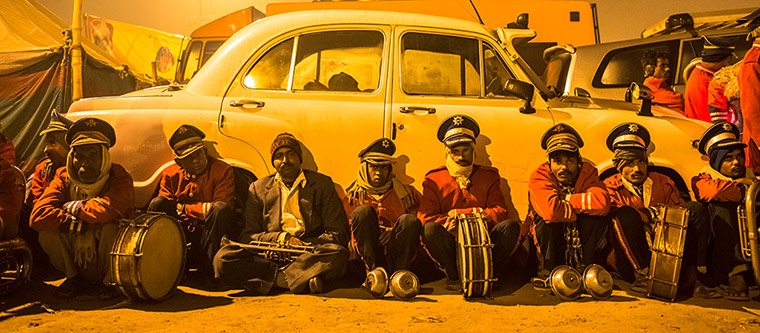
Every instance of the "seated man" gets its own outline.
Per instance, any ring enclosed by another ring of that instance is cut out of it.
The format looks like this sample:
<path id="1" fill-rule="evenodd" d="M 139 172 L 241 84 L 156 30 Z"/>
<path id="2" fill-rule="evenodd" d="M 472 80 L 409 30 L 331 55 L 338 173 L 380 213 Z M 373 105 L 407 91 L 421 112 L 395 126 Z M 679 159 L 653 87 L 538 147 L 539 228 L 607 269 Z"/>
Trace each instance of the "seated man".
<path id="1" fill-rule="evenodd" d="M 642 57 L 641 62 L 645 79 L 643 84 L 651 90 L 653 94 L 652 102 L 684 113 L 684 103 L 682 94 L 675 92 L 672 88 L 669 83 L 671 72 L 669 65 L 669 61 L 670 55 L 666 52 L 659 52 L 652 50 L 648 50 Z"/>
<path id="2" fill-rule="evenodd" d="M 422 226 L 416 215 L 419 204 L 420 193 L 411 186 L 401 183 L 392 173 L 392 157 L 396 149 L 395 144 L 389 139 L 377 139 L 360 153 L 361 163 L 357 178 L 346 190 L 347 195 L 344 199 L 344 206 L 350 219 L 352 238 L 352 247 L 364 262 L 367 272 L 382 266 L 390 275 L 397 270 L 404 269 L 408 270 L 419 248 Z"/>
<path id="3" fill-rule="evenodd" d="M 626 279 L 634 282 L 631 286 L 631 291 L 646 292 L 648 272 L 651 256 L 647 238 L 653 236 L 652 219 L 652 208 L 662 205 L 674 207 L 685 207 L 689 212 L 685 255 L 682 265 L 682 281 L 691 284 L 696 277 L 696 267 L 706 273 L 706 249 L 709 224 L 703 206 L 696 202 L 685 203 L 674 183 L 669 177 L 655 172 L 648 172 L 648 156 L 646 148 L 650 142 L 650 134 L 644 126 L 634 123 L 624 123 L 613 129 L 607 139 L 607 146 L 615 155 L 612 161 L 618 172 L 604 181 L 610 195 L 612 223 L 614 234 L 613 246 L 615 255 L 615 269 Z"/>
<path id="4" fill-rule="evenodd" d="M 456 257 L 457 243 L 456 235 L 457 221 L 454 217 L 457 209 L 479 208 L 483 210 L 483 217 L 490 231 L 490 237 L 494 247 L 492 251 L 494 276 L 498 276 L 505 265 L 509 256 L 516 248 L 520 226 L 518 222 L 508 221 L 505 198 L 500 187 L 500 178 L 497 168 L 474 164 L 475 152 L 475 141 L 479 133 L 479 125 L 471 118 L 465 115 L 454 115 L 443 121 L 438 130 L 438 138 L 444 145 L 446 158 L 445 165 L 432 170 L 427 173 L 423 182 L 423 190 L 418 215 L 423 224 L 423 240 L 425 248 L 447 277 L 446 289 L 459 290 L 461 286 Z"/>
<path id="5" fill-rule="evenodd" d="M 529 182 L 529 213 L 528 218 L 533 224 L 533 231 L 541 262 L 540 278 L 546 277 L 556 266 L 564 264 L 577 267 L 593 264 L 597 252 L 597 245 L 606 231 L 607 220 L 604 216 L 609 212 L 609 196 L 603 182 L 599 179 L 597 169 L 589 163 L 582 161 L 579 150 L 584 145 L 580 136 L 571 126 L 560 123 L 549 129 L 544 135 L 541 141 L 542 148 L 547 151 L 548 161 L 540 166 L 531 174 Z M 568 247 L 568 242 L 580 243 L 580 248 Z M 566 240 L 566 234 L 573 239 Z"/>
<path id="6" fill-rule="evenodd" d="M 24 194 L 23 182 L 18 182 L 23 179 L 21 173 L 5 159 L 0 158 L 0 241 L 10 239 L 16 237 L 18 232 L 18 218 L 21 210 Z"/>
<path id="7" fill-rule="evenodd" d="M 66 274 L 66 280 L 57 288 L 56 297 L 71 297 L 88 291 L 88 282 L 95 284 L 98 297 L 105 300 L 116 296 L 116 290 L 110 286 L 109 266 L 111 249 L 118 229 L 117 218 L 128 218 L 134 209 L 134 192 L 132 178 L 121 165 L 111 163 L 109 149 L 115 142 L 115 131 L 107 122 L 94 118 L 83 118 L 74 123 L 67 134 L 66 141 L 72 149 L 68 156 L 65 168 L 60 168 L 46 190 L 34 205 L 30 220 L 31 227 L 39 232 L 39 240 L 43 249 L 49 256 L 54 267 Z"/>
<path id="8" fill-rule="evenodd" d="M 282 133 L 276 137 L 272 145 L 272 163 L 277 173 L 259 179 L 250 186 L 244 214 L 245 222 L 239 243 L 226 241 L 213 260 L 216 277 L 231 287 L 241 286 L 255 294 L 267 294 L 274 284 L 297 293 L 308 291 L 315 293 L 323 293 L 323 279 L 336 279 L 344 274 L 348 263 L 347 238 L 347 218 L 331 178 L 314 171 L 301 169 L 302 157 L 300 142 L 289 133 Z M 278 247 L 314 245 L 314 252 L 302 254 L 289 264 L 278 270 L 278 264 L 267 259 L 263 253 L 246 246 L 252 241 L 269 243 Z"/>
<path id="9" fill-rule="evenodd" d="M 204 277 L 212 278 L 213 272 L 211 264 L 215 254 L 219 249 L 222 236 L 227 234 L 229 238 L 236 238 L 239 232 L 234 226 L 232 219 L 232 208 L 234 197 L 234 176 L 232 167 L 226 163 L 208 155 L 203 143 L 204 133 L 192 125 L 181 125 L 168 140 L 175 154 L 175 164 L 163 171 L 158 196 L 151 201 L 148 208 L 149 211 L 163 212 L 180 220 L 189 243 L 188 264 L 196 266 Z"/>
<path id="10" fill-rule="evenodd" d="M 744 200 L 747 187 L 757 180 L 754 172 L 745 166 L 745 144 L 739 141 L 739 129 L 731 123 L 723 122 L 712 126 L 704 133 L 699 142 L 698 148 L 701 153 L 709 156 L 709 166 L 702 169 L 699 175 L 695 176 L 692 180 L 693 189 L 698 200 L 706 204 L 711 226 L 711 274 L 723 283 L 727 279 L 728 287 L 725 291 L 723 297 L 734 300 L 748 300 L 747 286 L 743 274 L 751 269 L 741 255 L 739 239 L 737 208 Z"/>
<path id="11" fill-rule="evenodd" d="M 35 168 L 26 202 L 27 205 L 33 206 L 47 188 L 54 177 L 57 170 L 66 165 L 66 161 L 70 148 L 66 141 L 66 135 L 73 122 L 57 113 L 54 109 L 51 114 L 50 121 L 48 127 L 39 134 L 45 136 L 44 154 L 47 156 L 39 162 Z"/>

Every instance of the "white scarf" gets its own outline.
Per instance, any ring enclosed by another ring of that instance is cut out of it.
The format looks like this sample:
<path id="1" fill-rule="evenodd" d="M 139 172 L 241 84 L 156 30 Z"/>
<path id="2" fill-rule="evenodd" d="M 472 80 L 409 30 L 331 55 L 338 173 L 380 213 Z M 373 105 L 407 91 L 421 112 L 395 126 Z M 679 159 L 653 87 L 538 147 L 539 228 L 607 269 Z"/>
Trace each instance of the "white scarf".
<path id="1" fill-rule="evenodd" d="M 446 160 L 445 165 L 448 170 L 450 174 L 457 182 L 461 190 L 469 187 L 470 183 L 469 178 L 473 170 L 475 155 L 475 149 L 474 144 L 470 143 L 473 153 L 473 159 L 472 163 L 468 166 L 462 166 L 456 163 L 451 156 L 451 150 L 448 146 L 444 146 L 445 156 Z"/>

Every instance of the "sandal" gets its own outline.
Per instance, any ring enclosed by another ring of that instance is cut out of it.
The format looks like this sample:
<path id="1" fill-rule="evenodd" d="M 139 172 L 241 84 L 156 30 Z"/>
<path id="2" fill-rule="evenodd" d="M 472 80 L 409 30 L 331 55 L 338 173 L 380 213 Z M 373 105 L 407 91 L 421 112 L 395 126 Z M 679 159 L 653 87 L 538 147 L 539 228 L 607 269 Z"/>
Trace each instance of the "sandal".
<path id="1" fill-rule="evenodd" d="M 695 286 L 693 296 L 705 299 L 715 299 L 723 297 L 722 293 L 720 292 L 718 288 L 711 288 L 706 286 L 699 282 L 697 282 Z"/>
<path id="2" fill-rule="evenodd" d="M 723 293 L 723 297 L 730 300 L 739 301 L 749 301 L 750 297 L 749 299 L 746 283 L 743 276 L 740 274 L 739 274 L 729 277 L 729 285 L 724 289 Z"/>

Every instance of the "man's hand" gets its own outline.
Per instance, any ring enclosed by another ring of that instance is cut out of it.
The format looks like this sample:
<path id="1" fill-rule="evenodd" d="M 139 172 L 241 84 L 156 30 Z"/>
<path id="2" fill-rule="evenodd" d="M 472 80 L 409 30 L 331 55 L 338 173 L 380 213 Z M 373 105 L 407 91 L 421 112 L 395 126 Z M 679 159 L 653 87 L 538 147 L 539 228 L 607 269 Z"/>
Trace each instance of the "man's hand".
<path id="1" fill-rule="evenodd" d="M 77 217 L 80 210 L 83 206 L 84 204 L 84 200 L 75 200 L 73 201 L 69 201 L 63 204 L 62 209 L 69 214 L 75 217 Z"/>
<path id="2" fill-rule="evenodd" d="M 305 242 L 304 242 L 298 238 L 289 234 L 288 234 L 285 241 L 286 243 L 287 244 L 295 246 L 304 246 L 309 245 Z"/>
<path id="3" fill-rule="evenodd" d="M 746 178 L 741 178 L 738 182 L 748 186 L 750 186 L 758 179 L 748 178 L 744 177 Z"/>
<path id="4" fill-rule="evenodd" d="M 456 218 L 456 212 L 455 210 L 451 210 L 448 212 L 448 216 L 446 221 L 443 226 L 445 227 L 447 231 L 451 231 L 455 229 L 458 225 L 458 221 Z"/>
<path id="5" fill-rule="evenodd" d="M 389 242 L 391 238 L 392 233 L 392 229 L 387 229 L 381 226 L 381 232 L 380 230 L 379 240 L 380 246 L 385 246 L 390 243 Z"/>

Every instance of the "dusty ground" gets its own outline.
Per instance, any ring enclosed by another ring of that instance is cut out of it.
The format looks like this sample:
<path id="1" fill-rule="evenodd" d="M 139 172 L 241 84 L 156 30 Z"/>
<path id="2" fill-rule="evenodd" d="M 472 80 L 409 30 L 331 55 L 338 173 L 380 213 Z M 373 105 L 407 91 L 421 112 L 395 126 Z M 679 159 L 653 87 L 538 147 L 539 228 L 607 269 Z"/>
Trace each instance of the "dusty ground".
<path id="1" fill-rule="evenodd" d="M 760 302 L 734 302 L 726 300 L 686 299 L 673 304 L 645 298 L 627 292 L 627 283 L 618 281 L 612 299 L 597 302 L 586 295 L 576 302 L 562 302 L 555 296 L 536 291 L 529 285 L 520 285 L 495 291 L 492 300 L 465 301 L 460 295 L 444 290 L 442 280 L 424 284 L 421 295 L 412 301 L 376 300 L 359 288 L 339 287 L 325 294 L 317 296 L 285 293 L 264 297 L 234 296 L 237 291 L 211 292 L 182 286 L 174 296 L 163 302 L 155 304 L 132 303 L 124 300 L 102 301 L 59 300 L 52 296 L 53 290 L 63 280 L 36 282 L 0 300 L 0 310 L 6 310 L 38 300 L 56 312 L 48 314 L 35 305 L 16 312 L 14 316 L 0 315 L 0 332 L 23 331 L 61 332 L 66 331 L 126 332 L 145 331 L 224 331 L 228 332 L 337 331 L 359 330 L 368 331 L 436 331 L 440 332 L 501 331 L 534 331 L 538 328 L 578 332 L 652 331 L 712 332 L 760 331 Z"/>

